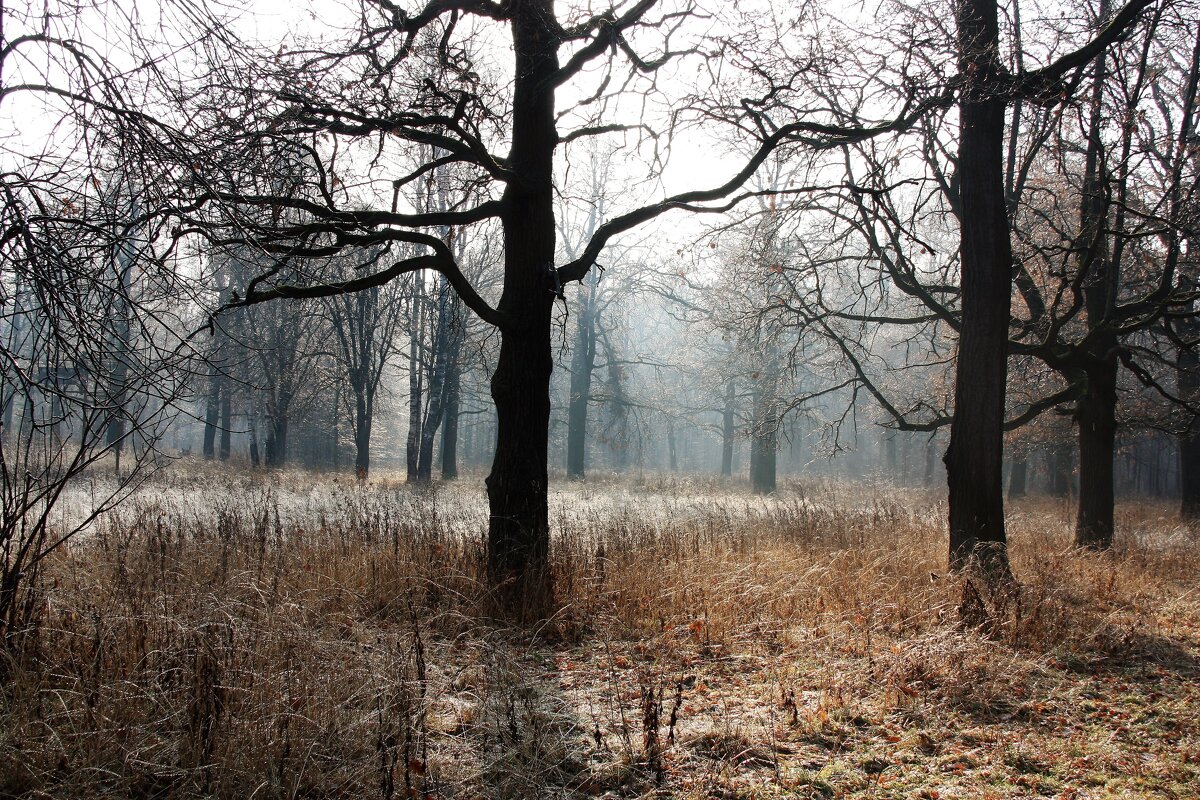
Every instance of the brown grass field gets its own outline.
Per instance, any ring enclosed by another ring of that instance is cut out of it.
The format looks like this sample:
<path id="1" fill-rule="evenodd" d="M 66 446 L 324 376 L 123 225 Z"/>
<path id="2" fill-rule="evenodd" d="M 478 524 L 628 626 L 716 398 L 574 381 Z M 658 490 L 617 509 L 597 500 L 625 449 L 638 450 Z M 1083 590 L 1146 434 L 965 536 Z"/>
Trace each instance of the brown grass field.
<path id="1" fill-rule="evenodd" d="M 52 560 L 42 584 L 40 625 L 27 636 L 0 700 L 0 797 L 51 798 L 1019 798 L 1200 798 L 1200 538 L 1167 506 L 1128 501 L 1120 507 L 1116 549 L 1104 555 L 1070 553 L 1070 508 L 1061 501 L 1031 500 L 1010 510 L 1011 547 L 1018 588 L 976 599 L 960 578 L 945 575 L 944 500 L 918 492 L 798 481 L 767 500 L 715 481 L 660 478 L 553 486 L 551 502 L 558 615 L 536 631 L 515 630 L 492 620 L 480 572 L 486 505 L 479 476 L 420 493 L 385 479 L 366 486 L 301 474 L 247 476 L 176 465 Z"/>

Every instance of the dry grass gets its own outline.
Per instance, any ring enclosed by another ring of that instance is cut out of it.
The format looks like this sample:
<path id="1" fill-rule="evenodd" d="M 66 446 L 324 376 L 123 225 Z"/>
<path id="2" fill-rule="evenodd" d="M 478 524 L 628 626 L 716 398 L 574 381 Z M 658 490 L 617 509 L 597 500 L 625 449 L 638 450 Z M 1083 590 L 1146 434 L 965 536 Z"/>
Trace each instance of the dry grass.
<path id="1" fill-rule="evenodd" d="M 1163 507 L 1125 505 L 1115 552 L 1101 556 L 1070 553 L 1066 508 L 1032 501 L 1012 514 L 1013 556 L 1020 589 L 980 598 L 976 628 L 960 623 L 964 585 L 944 573 L 943 508 L 922 494 L 799 484 L 766 501 L 714 482 L 666 480 L 564 487 L 551 498 L 560 615 L 535 636 L 490 622 L 480 579 L 485 505 L 477 480 L 419 495 L 386 480 L 363 488 L 302 475 L 249 479 L 194 469 L 173 471 L 86 538 L 54 558 L 44 588 L 42 619 L 0 700 L 0 797 L 327 798 L 751 797 L 1006 798 L 1195 797 L 1200 795 L 1200 541 Z"/>

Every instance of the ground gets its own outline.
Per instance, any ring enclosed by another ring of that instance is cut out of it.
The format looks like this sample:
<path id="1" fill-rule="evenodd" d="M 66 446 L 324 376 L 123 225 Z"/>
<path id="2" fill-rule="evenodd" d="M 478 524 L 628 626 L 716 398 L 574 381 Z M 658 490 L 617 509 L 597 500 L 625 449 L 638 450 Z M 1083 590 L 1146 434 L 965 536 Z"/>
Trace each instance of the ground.
<path id="1" fill-rule="evenodd" d="M 0 797 L 513 798 L 650 797 L 707 798 L 1195 798 L 1200 792 L 1200 537 L 1164 505 L 1132 500 L 1122 503 L 1115 551 L 1102 555 L 1070 552 L 1070 508 L 1062 500 L 1030 499 L 1009 513 L 1016 585 L 996 592 L 945 573 L 944 504 L 935 492 L 796 480 L 766 499 L 721 482 L 657 477 L 556 484 L 551 502 L 558 615 L 536 630 L 516 630 L 492 619 L 480 578 L 486 505 L 479 476 L 421 492 L 384 478 L 367 486 L 304 474 L 234 474 L 181 463 L 157 476 L 118 512 L 53 557 L 43 574 L 38 628 L 25 638 L 0 701 Z"/>

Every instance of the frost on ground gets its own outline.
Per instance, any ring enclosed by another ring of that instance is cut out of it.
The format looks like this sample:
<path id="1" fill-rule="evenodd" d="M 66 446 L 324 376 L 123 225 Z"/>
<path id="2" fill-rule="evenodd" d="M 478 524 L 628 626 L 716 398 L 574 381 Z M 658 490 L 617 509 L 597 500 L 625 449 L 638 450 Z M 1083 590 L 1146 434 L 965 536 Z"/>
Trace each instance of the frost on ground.
<path id="1" fill-rule="evenodd" d="M 478 476 L 422 492 L 388 479 L 366 486 L 315 476 L 230 474 L 175 466 L 55 557 L 45 576 L 39 628 L 28 636 L 0 707 L 0 797 L 778 797 L 1011 798 L 1196 797 L 1200 786 L 1200 541 L 1167 508 L 1122 506 L 1117 549 L 1106 555 L 1071 554 L 1068 508 L 1039 500 L 1017 507 L 1010 517 L 1017 587 L 981 595 L 982 611 L 963 624 L 964 583 L 943 571 L 945 544 L 939 501 L 920 492 L 797 483 L 764 500 L 717 481 L 660 479 L 558 485 L 552 493 L 553 559 L 560 613 L 536 631 L 514 630 L 492 619 L 480 575 L 486 504 Z"/>

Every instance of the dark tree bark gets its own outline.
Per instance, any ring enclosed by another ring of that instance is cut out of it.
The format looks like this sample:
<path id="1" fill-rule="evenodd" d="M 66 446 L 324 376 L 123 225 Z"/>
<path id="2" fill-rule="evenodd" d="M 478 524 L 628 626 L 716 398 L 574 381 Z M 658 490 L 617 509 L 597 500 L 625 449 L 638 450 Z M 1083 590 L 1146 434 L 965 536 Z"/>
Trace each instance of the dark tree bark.
<path id="1" fill-rule="evenodd" d="M 950 564 L 954 569 L 977 565 L 990 575 L 1007 576 L 1009 572 L 1003 504 L 1002 457 L 1012 270 L 1012 253 L 1005 197 L 1003 156 L 1006 98 L 989 91 L 989 85 L 998 85 L 1001 78 L 998 8 L 995 0 L 962 0 L 957 6 L 959 73 L 966 77 L 959 105 L 960 129 L 958 165 L 961 205 L 961 297 L 962 319 L 956 366 L 955 400 L 950 443 L 945 456 L 949 494 Z"/>
<path id="2" fill-rule="evenodd" d="M 496 452 L 487 482 L 490 511 L 487 552 L 490 580 L 500 594 L 501 605 L 512 615 L 539 618 L 550 612 L 553 594 L 549 569 L 548 482 L 547 466 L 552 359 L 551 314 L 555 296 L 552 275 L 556 236 L 553 195 L 553 157 L 558 141 L 555 120 L 554 76 L 558 68 L 556 24 L 552 0 L 525 0 L 511 4 L 512 30 L 517 79 L 513 91 L 510 163 L 513 176 L 503 191 L 501 218 L 504 247 L 504 286 L 498 311 L 518 323 L 502 331 L 500 353 L 491 385 L 498 421 Z"/>
<path id="3" fill-rule="evenodd" d="M 1186 520 L 1200 520 L 1200 415 L 1190 415 L 1187 428 L 1179 438 L 1179 457 L 1181 500 L 1181 515 Z M 1177 382 L 1181 398 L 1192 403 L 1200 402 L 1200 357 L 1193 348 L 1180 348 L 1178 355 Z M 1181 334 L 1185 341 L 1194 341 L 1200 333 L 1200 326 L 1193 323 L 1182 327 Z"/>
<path id="4" fill-rule="evenodd" d="M 278 468 L 286 465 L 288 453 L 288 441 L 289 423 L 288 414 L 282 410 L 276 409 L 269 415 L 267 436 L 265 444 L 265 466 Z M 287 403 L 281 403 L 281 406 L 286 407 Z"/>
<path id="5" fill-rule="evenodd" d="M 1180 398 L 1194 407 L 1200 402 L 1200 357 L 1197 353 L 1197 343 L 1200 338 L 1200 321 L 1195 300 L 1190 300 L 1183 309 L 1187 313 L 1175 328 L 1181 344 L 1177 351 L 1177 386 Z M 1178 438 L 1179 484 L 1181 499 L 1181 515 L 1186 520 L 1200 519 L 1200 416 L 1191 413 L 1186 429 Z M 1199 245 L 1194 229 L 1183 236 L 1173 231 L 1168 235 L 1168 246 L 1178 252 L 1187 252 L 1187 259 L 1180 269 L 1180 286 L 1194 293 L 1200 283 L 1196 252 Z M 1181 141 L 1188 141 L 1195 138 L 1192 120 L 1200 78 L 1200 31 L 1197 31 L 1181 117 Z M 1184 195 L 1177 179 L 1172 188 L 1172 219 L 1181 217 Z M 1180 165 L 1175 165 L 1175 176 L 1181 175 Z"/>
<path id="6" fill-rule="evenodd" d="M 355 475 L 358 480 L 365 481 L 369 475 L 370 463 L 370 445 L 373 422 L 373 403 L 364 394 L 356 396 L 355 421 L 354 433 L 355 439 Z"/>
<path id="7" fill-rule="evenodd" d="M 1092 549 L 1107 549 L 1112 543 L 1114 519 L 1113 463 L 1115 448 L 1116 420 L 1117 340 L 1109 323 L 1117 289 L 1117 266 L 1105 254 L 1105 221 L 1107 210 L 1101 178 L 1103 93 L 1106 74 L 1106 54 L 1101 54 L 1095 61 L 1084 174 L 1079 247 L 1080 271 L 1085 277 L 1084 295 L 1087 317 L 1088 337 L 1080 355 L 1084 392 L 1078 404 L 1076 416 L 1079 447 L 1079 490 L 1075 545 Z M 1107 2 L 1101 1 L 1100 16 L 1107 17 Z"/>
<path id="8" fill-rule="evenodd" d="M 1089 370 L 1087 374 L 1087 388 L 1079 403 L 1077 415 L 1079 440 L 1079 492 L 1075 539 L 1076 546 L 1092 549 L 1105 549 L 1111 546 L 1114 526 L 1114 505 L 1113 466 L 1117 423 L 1115 417 L 1117 363 L 1107 362 Z"/>

